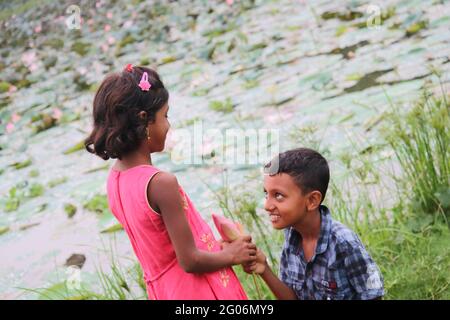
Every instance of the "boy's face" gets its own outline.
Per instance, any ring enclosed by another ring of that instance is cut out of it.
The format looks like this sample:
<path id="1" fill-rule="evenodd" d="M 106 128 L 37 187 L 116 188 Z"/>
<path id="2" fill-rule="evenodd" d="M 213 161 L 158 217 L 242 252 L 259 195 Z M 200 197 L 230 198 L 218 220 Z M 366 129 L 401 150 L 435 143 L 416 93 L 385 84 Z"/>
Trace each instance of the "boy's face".
<path id="1" fill-rule="evenodd" d="M 305 195 L 297 185 L 292 177 L 284 172 L 273 176 L 265 175 L 264 180 L 264 191 L 266 195 L 265 206 L 265 210 L 269 213 L 272 225 L 275 229 L 281 229 L 298 224 L 304 219 L 308 211 L 313 208 L 310 197 L 310 193 Z"/>

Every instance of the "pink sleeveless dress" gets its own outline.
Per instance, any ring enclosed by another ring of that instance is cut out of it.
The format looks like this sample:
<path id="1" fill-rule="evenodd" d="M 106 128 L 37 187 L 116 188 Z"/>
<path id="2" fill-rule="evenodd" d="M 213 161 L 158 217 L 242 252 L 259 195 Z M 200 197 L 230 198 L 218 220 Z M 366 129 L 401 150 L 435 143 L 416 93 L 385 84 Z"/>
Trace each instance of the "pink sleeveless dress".
<path id="1" fill-rule="evenodd" d="M 109 207 L 128 235 L 134 251 L 142 267 L 149 299 L 169 300 L 193 299 L 198 300 L 231 299 L 229 300 L 248 299 L 236 275 L 231 267 L 209 273 L 197 274 L 185 272 L 178 263 L 175 252 L 161 215 L 151 208 L 147 199 L 147 187 L 150 181 L 160 170 L 150 165 L 140 165 L 124 171 L 111 169 L 107 181 L 107 192 Z M 209 227 L 199 214 L 190 200 L 181 187 L 179 187 L 184 206 L 185 213 L 198 249 L 213 252 L 222 250 L 219 245 Z"/>

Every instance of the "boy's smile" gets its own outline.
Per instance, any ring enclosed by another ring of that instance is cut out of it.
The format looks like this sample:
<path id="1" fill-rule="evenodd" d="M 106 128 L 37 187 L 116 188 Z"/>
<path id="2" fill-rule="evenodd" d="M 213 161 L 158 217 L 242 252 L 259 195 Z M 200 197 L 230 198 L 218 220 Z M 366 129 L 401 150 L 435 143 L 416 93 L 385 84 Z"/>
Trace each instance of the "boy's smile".
<path id="1" fill-rule="evenodd" d="M 266 195 L 265 206 L 264 204 L 265 209 L 269 214 L 272 225 L 275 229 L 282 229 L 292 225 L 293 226 L 302 221 L 307 212 L 306 197 L 290 175 L 284 173 L 271 176 L 269 175 L 265 175 L 264 180 L 264 191 Z"/>

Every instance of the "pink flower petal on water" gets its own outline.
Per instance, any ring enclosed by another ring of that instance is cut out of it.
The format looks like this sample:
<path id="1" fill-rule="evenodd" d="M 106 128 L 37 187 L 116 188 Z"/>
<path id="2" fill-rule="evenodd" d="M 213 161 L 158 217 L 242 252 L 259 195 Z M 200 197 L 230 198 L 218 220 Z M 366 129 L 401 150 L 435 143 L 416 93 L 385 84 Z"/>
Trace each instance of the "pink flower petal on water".
<path id="1" fill-rule="evenodd" d="M 12 116 L 11 121 L 14 123 L 18 122 L 21 118 L 21 116 L 16 113 L 13 113 Z"/>
<path id="2" fill-rule="evenodd" d="M 115 43 L 116 41 L 117 40 L 113 37 L 111 36 L 109 37 L 108 37 L 107 41 L 109 45 L 111 45 Z"/>
<path id="3" fill-rule="evenodd" d="M 105 24 L 104 30 L 105 32 L 109 32 L 111 29 L 111 27 L 108 23 L 106 26 Z"/>
<path id="4" fill-rule="evenodd" d="M 60 120 L 63 114 L 61 110 L 59 108 L 55 108 L 53 111 L 52 117 L 57 120 Z"/>
<path id="5" fill-rule="evenodd" d="M 6 125 L 6 131 L 7 133 L 11 133 L 14 129 L 14 124 L 10 122 Z"/>

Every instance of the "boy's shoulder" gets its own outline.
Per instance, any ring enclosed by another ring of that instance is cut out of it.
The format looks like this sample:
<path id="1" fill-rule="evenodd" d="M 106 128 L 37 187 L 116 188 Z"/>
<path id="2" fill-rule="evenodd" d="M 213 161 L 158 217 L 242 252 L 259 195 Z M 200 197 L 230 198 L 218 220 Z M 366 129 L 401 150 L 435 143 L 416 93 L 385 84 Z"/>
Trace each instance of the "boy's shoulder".
<path id="1" fill-rule="evenodd" d="M 332 220 L 331 230 L 330 231 L 329 248 L 335 254 L 335 259 L 355 260 L 363 260 L 367 262 L 372 262 L 372 259 L 364 244 L 362 242 L 357 233 L 344 224 L 336 220 Z"/>
<path id="2" fill-rule="evenodd" d="M 354 231 L 344 224 L 338 221 L 331 218 L 330 239 L 331 241 L 343 249 L 350 250 L 355 248 L 359 248 L 362 244 L 362 243 L 358 235 Z"/>

